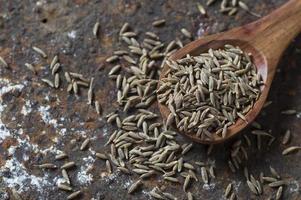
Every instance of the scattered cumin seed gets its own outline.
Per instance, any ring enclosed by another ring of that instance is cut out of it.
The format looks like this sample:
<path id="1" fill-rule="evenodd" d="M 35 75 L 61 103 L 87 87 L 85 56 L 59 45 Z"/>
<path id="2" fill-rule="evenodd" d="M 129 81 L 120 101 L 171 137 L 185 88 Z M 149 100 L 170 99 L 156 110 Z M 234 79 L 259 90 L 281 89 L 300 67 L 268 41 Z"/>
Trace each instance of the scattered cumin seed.
<path id="1" fill-rule="evenodd" d="M 96 38 L 97 37 L 99 30 L 100 25 L 99 22 L 96 22 L 93 27 L 93 34 Z"/>
<path id="2" fill-rule="evenodd" d="M 288 109 L 290 110 L 285 110 L 281 111 L 281 114 L 288 115 L 293 115 L 297 113 L 297 111 L 293 109 Z"/>
<path id="3" fill-rule="evenodd" d="M 32 49 L 39 54 L 44 58 L 47 58 L 47 54 L 41 49 L 35 46 L 33 46 Z"/>
<path id="4" fill-rule="evenodd" d="M 187 29 L 183 28 L 182 27 L 181 31 L 184 36 L 190 39 L 192 38 L 192 35 Z"/>
<path id="5" fill-rule="evenodd" d="M 36 71 L 33 65 L 28 63 L 25 63 L 25 66 L 31 71 L 35 74 L 36 74 Z"/>
<path id="6" fill-rule="evenodd" d="M 282 144 L 286 145 L 287 144 L 289 143 L 291 136 L 291 132 L 288 128 L 288 131 L 287 129 L 284 135 L 282 140 Z"/>
<path id="7" fill-rule="evenodd" d="M 58 188 L 66 191 L 72 191 L 72 187 L 69 186 L 61 183 L 59 183 L 58 186 Z"/>
<path id="8" fill-rule="evenodd" d="M 67 169 L 71 168 L 75 166 L 75 162 L 71 161 L 72 162 L 68 162 L 61 166 L 61 169 Z"/>
<path id="9" fill-rule="evenodd" d="M 157 20 L 153 22 L 152 23 L 152 24 L 154 27 L 158 27 L 164 25 L 166 21 L 165 19 L 161 19 Z"/>
<path id="10" fill-rule="evenodd" d="M 289 147 L 285 149 L 282 151 L 282 155 L 287 155 L 294 152 L 301 150 L 301 147 L 299 146 L 293 146 Z"/>
<path id="11" fill-rule="evenodd" d="M 6 68 L 8 68 L 8 64 L 7 63 L 4 59 L 4 58 L 0 56 L 0 65 L 2 65 Z"/>
<path id="12" fill-rule="evenodd" d="M 82 193 L 80 189 L 79 191 L 74 192 L 68 196 L 67 195 L 67 200 L 71 200 L 77 197 Z"/>
<path id="13" fill-rule="evenodd" d="M 129 187 L 128 192 L 130 194 L 131 194 L 138 189 L 138 187 L 142 185 L 142 184 L 141 180 L 139 180 L 135 182 Z"/>
<path id="14" fill-rule="evenodd" d="M 197 7 L 199 11 L 202 15 L 206 15 L 206 11 L 204 7 L 199 3 L 197 3 Z"/>
<path id="15" fill-rule="evenodd" d="M 64 153 L 61 153 L 55 156 L 55 160 L 60 160 L 68 157 L 66 153 L 62 152 Z"/>
<path id="16" fill-rule="evenodd" d="M 44 78 L 40 80 L 45 83 L 49 86 L 53 88 L 54 88 L 54 83 L 48 79 L 47 79 Z"/>
<path id="17" fill-rule="evenodd" d="M 80 147 L 81 152 L 82 151 L 86 149 L 87 148 L 90 141 L 90 138 L 88 138 L 84 140 Z"/>

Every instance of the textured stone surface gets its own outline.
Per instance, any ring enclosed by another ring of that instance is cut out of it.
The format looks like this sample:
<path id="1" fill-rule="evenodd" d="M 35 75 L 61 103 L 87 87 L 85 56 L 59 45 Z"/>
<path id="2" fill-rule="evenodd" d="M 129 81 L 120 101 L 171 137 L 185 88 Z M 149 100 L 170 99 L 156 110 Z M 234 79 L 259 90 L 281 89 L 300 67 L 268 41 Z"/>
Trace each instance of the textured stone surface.
<path id="1" fill-rule="evenodd" d="M 185 27 L 196 36 L 200 36 L 218 32 L 253 21 L 257 18 L 240 11 L 236 17 L 224 16 L 217 12 L 218 8 L 217 4 L 207 9 L 208 17 L 201 16 L 195 6 L 198 1 L 164 0 L 153 1 L 115 0 L 110 1 L 88 0 L 35 1 L 31 0 L 0 0 L 0 54 L 9 64 L 10 70 L 0 67 L 0 199 L 13 198 L 12 190 L 13 186 L 24 199 L 66 199 L 67 193 L 56 188 L 56 183 L 62 178 L 59 170 L 40 170 L 34 165 L 46 162 L 53 162 L 56 152 L 63 151 L 69 155 L 69 159 L 76 162 L 77 167 L 69 171 L 74 190 L 83 189 L 82 199 L 149 199 L 148 191 L 159 182 L 155 180 L 146 181 L 142 191 L 130 196 L 126 190 L 135 178 L 116 173 L 107 176 L 104 162 L 96 159 L 93 155 L 93 151 L 103 151 L 103 145 L 111 132 L 112 126 L 105 123 L 104 115 L 99 117 L 93 109 L 87 105 L 85 89 L 78 97 L 66 93 L 66 81 L 59 90 L 51 89 L 39 80 L 43 77 L 50 77 L 48 66 L 53 56 L 58 54 L 64 71 L 72 71 L 81 73 L 88 77 L 95 77 L 96 99 L 100 101 L 105 115 L 117 107 L 116 100 L 114 83 L 106 77 L 111 67 L 103 62 L 118 46 L 118 30 L 126 20 L 138 32 L 153 30 L 150 23 L 157 18 L 166 18 L 166 26 L 155 30 L 163 41 L 169 41 L 176 37 L 181 37 L 180 28 Z M 271 164 L 285 179 L 292 180 L 284 190 L 284 199 L 300 199 L 301 170 L 300 153 L 284 157 L 280 155 L 285 146 L 280 142 L 286 129 L 290 128 L 293 135 L 292 145 L 300 145 L 301 91 L 301 40 L 300 36 L 290 46 L 285 53 L 274 81 L 269 99 L 274 102 L 257 118 L 265 130 L 271 130 L 276 140 L 270 148 L 265 139 L 261 150 L 257 150 L 255 144 L 256 138 L 250 135 L 253 145 L 249 155 L 249 160 L 246 164 L 250 172 L 258 178 L 261 171 L 267 174 Z M 264 186 L 264 195 L 256 197 L 251 194 L 246 185 L 242 170 L 232 174 L 227 165 L 226 149 L 237 138 L 224 144 L 216 146 L 210 156 L 206 155 L 206 146 L 196 144 L 187 159 L 215 162 L 217 179 L 211 179 L 210 185 L 204 185 L 200 182 L 194 183 L 190 190 L 197 199 L 222 199 L 223 189 L 232 181 L 239 199 L 265 199 L 276 191 Z M 282 0 L 245 0 L 252 10 L 263 15 L 267 14 L 286 1 Z M 181 186 L 160 181 L 159 185 L 183 199 L 186 195 L 181 191 Z M 85 135 L 92 138 L 89 151 L 78 151 Z M 48 54 L 48 60 L 43 59 L 32 50 L 31 46 L 38 46 Z M 96 21 L 100 21 L 100 30 L 99 39 L 95 39 L 92 34 L 92 28 Z M 299 114 L 292 116 L 280 115 L 280 110 L 292 108 L 298 110 Z M 24 66 L 24 62 L 33 63 L 37 70 L 36 76 Z M 65 161 L 54 161 L 59 167 Z M 251 128 L 244 131 L 247 135 Z M 178 140 L 186 140 L 180 136 Z"/>

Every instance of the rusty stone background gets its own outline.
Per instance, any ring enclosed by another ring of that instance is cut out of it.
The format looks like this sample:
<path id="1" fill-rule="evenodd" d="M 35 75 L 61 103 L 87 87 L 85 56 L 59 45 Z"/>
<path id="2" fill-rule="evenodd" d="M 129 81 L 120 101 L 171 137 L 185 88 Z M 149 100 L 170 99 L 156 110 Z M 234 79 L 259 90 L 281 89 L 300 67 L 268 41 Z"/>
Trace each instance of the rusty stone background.
<path id="1" fill-rule="evenodd" d="M 129 22 L 136 31 L 141 32 L 152 30 L 159 34 L 163 41 L 170 41 L 176 37 L 181 38 L 180 28 L 185 27 L 197 37 L 219 32 L 256 20 L 257 18 L 241 10 L 234 18 L 218 13 L 218 3 L 207 9 L 207 16 L 201 16 L 195 4 L 199 2 L 205 4 L 205 0 L 192 0 L 188 1 L 176 0 L 59 0 L 0 0 L 0 55 L 9 63 L 10 69 L 0 67 L 0 199 L 13 199 L 12 187 L 26 200 L 46 199 L 55 200 L 66 199 L 68 193 L 57 189 L 56 184 L 61 177 L 60 170 L 40 170 L 35 165 L 46 162 L 52 162 L 60 166 L 64 161 L 53 161 L 56 154 L 61 151 L 67 152 L 70 160 L 76 161 L 76 167 L 69 172 L 74 190 L 82 189 L 83 193 L 78 199 L 101 199 L 105 200 L 130 199 L 150 199 L 149 191 L 158 184 L 181 199 L 186 199 L 180 184 L 172 184 L 152 179 L 146 183 L 141 192 L 137 192 L 133 195 L 127 194 L 127 189 L 132 182 L 133 178 L 116 172 L 111 175 L 106 174 L 105 163 L 92 155 L 95 151 L 100 152 L 104 150 L 103 146 L 111 132 L 113 126 L 106 124 L 104 116 L 117 108 L 114 83 L 106 76 L 111 67 L 103 61 L 120 45 L 118 41 L 118 32 L 124 22 Z M 273 166 L 290 183 L 284 189 L 283 199 L 294 200 L 301 199 L 301 154 L 297 153 L 283 158 L 281 153 L 285 146 L 280 143 L 286 129 L 290 129 L 293 137 L 289 145 L 300 145 L 301 115 L 301 36 L 293 41 L 281 60 L 269 97 L 272 104 L 260 114 L 256 121 L 260 122 L 265 130 L 270 130 L 277 140 L 270 146 L 265 143 L 259 151 L 255 145 L 256 137 L 250 135 L 254 148 L 249 152 L 249 159 L 246 164 L 250 172 L 258 177 L 260 172 L 269 173 L 269 165 Z M 195 144 L 187 159 L 205 161 L 214 163 L 217 177 L 211 180 L 209 186 L 197 181 L 190 189 L 196 199 L 216 200 L 223 199 L 224 189 L 231 181 L 239 199 L 266 199 L 276 192 L 265 185 L 263 196 L 255 196 L 251 194 L 246 184 L 242 169 L 233 174 L 228 167 L 226 149 L 236 138 L 224 144 L 216 145 L 211 155 L 206 155 L 207 146 Z M 86 92 L 82 91 L 78 97 L 66 93 L 66 81 L 59 90 L 51 89 L 41 82 L 41 78 L 51 76 L 47 69 L 52 57 L 57 54 L 64 70 L 79 72 L 88 77 L 95 77 L 95 97 L 101 104 L 104 113 L 100 116 L 86 103 Z M 253 11 L 262 15 L 268 14 L 287 1 L 283 0 L 244 0 Z M 92 138 L 89 150 L 80 152 L 79 147 L 86 136 Z M 32 50 L 31 46 L 38 46 L 48 54 L 48 60 L 43 59 Z M 150 23 L 159 18 L 166 18 L 166 25 L 161 28 L 153 28 Z M 100 24 L 100 32 L 98 40 L 93 37 L 92 28 L 97 20 Z M 283 109 L 294 109 L 298 111 L 296 115 L 288 116 L 280 114 Z M 37 70 L 36 76 L 24 66 L 26 62 L 33 63 Z M 242 133 L 249 134 L 251 129 L 246 129 Z M 187 140 L 180 136 L 178 140 Z"/>

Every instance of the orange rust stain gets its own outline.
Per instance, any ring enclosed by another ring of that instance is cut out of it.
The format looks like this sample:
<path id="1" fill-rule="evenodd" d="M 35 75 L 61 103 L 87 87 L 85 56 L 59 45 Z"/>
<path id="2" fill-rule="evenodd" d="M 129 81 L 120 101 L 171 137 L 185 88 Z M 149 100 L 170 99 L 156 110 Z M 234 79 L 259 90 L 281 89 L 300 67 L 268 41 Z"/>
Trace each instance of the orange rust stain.
<path id="1" fill-rule="evenodd" d="M 11 49 L 9 48 L 4 48 L 0 47 L 0 56 L 4 58 L 4 60 L 6 56 L 7 58 L 9 54 L 10 51 L 11 53 Z"/>
<path id="2" fill-rule="evenodd" d="M 296 96 L 296 90 L 288 90 L 287 94 L 290 96 Z"/>
<path id="3" fill-rule="evenodd" d="M 116 14 L 120 14 L 121 12 L 127 14 L 132 14 L 137 13 L 135 12 L 139 9 L 140 5 L 141 4 L 133 2 L 127 3 L 122 2 L 124 1 L 119 1 L 117 5 L 112 5 L 111 10 L 112 8 L 112 13 Z"/>
<path id="4" fill-rule="evenodd" d="M 0 154 L 0 167 L 4 166 L 6 162 L 3 156 Z"/>
<path id="5" fill-rule="evenodd" d="M 105 55 L 99 55 L 101 56 L 97 56 L 95 60 L 95 63 L 98 64 L 102 64 L 106 61 L 104 60 L 109 56 Z"/>
<path id="6" fill-rule="evenodd" d="M 88 1 L 89 0 L 74 0 L 74 3 L 80 5 L 86 4 Z"/>
<path id="7" fill-rule="evenodd" d="M 103 35 L 101 39 L 101 43 L 102 47 L 107 48 L 111 48 L 113 43 L 113 39 L 112 36 L 107 35 Z"/>
<path id="8" fill-rule="evenodd" d="M 16 146 L 18 143 L 16 139 L 9 137 L 11 138 L 6 138 L 3 142 L 1 146 L 2 146 L 2 148 L 6 150 L 11 146 Z"/>
<path id="9" fill-rule="evenodd" d="M 97 128 L 97 124 L 94 122 L 86 122 L 84 126 L 86 129 L 96 129 Z"/>

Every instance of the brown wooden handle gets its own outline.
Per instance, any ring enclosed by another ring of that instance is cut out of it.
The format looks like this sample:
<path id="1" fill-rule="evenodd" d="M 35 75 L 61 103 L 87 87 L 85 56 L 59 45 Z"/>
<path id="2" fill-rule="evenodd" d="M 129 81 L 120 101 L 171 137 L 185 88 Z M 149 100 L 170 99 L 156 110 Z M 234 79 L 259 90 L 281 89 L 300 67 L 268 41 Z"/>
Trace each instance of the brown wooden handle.
<path id="1" fill-rule="evenodd" d="M 268 63 L 268 67 L 272 67 L 275 68 L 283 52 L 294 38 L 300 33 L 301 29 L 301 0 L 290 0 L 290 1 L 269 15 L 259 20 L 245 26 L 243 27 L 247 33 L 249 31 L 254 33 L 248 35 L 251 37 L 247 39 L 251 42 L 250 43 L 263 53 L 266 57 Z"/>

